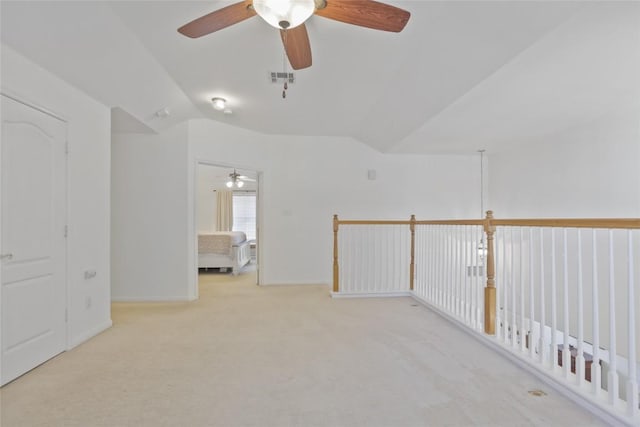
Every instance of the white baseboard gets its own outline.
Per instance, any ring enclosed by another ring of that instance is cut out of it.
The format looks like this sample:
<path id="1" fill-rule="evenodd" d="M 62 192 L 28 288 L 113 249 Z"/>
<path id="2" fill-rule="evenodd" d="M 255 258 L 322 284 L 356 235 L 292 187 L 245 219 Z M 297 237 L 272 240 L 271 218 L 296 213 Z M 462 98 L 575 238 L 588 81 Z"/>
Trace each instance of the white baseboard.
<path id="1" fill-rule="evenodd" d="M 330 285 L 326 283 L 310 282 L 279 282 L 277 283 L 261 283 L 260 286 L 266 286 L 264 287 L 273 286 L 325 286 L 329 286 Z"/>
<path id="2" fill-rule="evenodd" d="M 513 351 L 497 342 L 496 338 L 479 332 L 471 328 L 453 316 L 428 302 L 411 292 L 411 296 L 415 300 L 450 322 L 459 329 L 488 347 L 496 351 L 516 365 L 530 373 L 561 394 L 602 420 L 610 426 L 623 426 L 632 427 L 637 426 L 638 419 L 633 420 L 626 416 L 624 408 L 616 408 L 609 406 L 593 397 L 588 391 L 582 389 L 576 385 L 569 384 L 549 371 L 540 369 L 538 364 L 534 361 L 521 357 Z"/>
<path id="3" fill-rule="evenodd" d="M 147 297 L 112 297 L 111 302 L 134 302 L 138 303 L 145 302 L 187 302 L 196 300 L 198 298 L 191 298 L 187 296 L 149 296 Z"/>
<path id="4" fill-rule="evenodd" d="M 351 293 L 331 292 L 331 297 L 334 298 L 377 298 L 400 297 L 412 297 L 413 293 L 410 291 L 398 291 L 396 292 L 372 293 Z"/>
<path id="5" fill-rule="evenodd" d="M 100 333 L 110 328 L 113 324 L 111 318 L 109 320 L 83 333 L 76 337 L 72 338 L 67 349 L 67 351 L 85 342 L 94 337 Z"/>

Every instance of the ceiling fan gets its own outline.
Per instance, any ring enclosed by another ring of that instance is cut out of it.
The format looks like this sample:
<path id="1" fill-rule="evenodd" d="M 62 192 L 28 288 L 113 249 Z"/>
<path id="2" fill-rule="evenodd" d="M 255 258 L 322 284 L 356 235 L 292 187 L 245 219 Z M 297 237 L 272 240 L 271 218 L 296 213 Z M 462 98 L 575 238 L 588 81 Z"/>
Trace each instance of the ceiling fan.
<path id="1" fill-rule="evenodd" d="M 240 174 L 234 169 L 232 173 L 229 174 L 229 179 L 226 183 L 226 187 L 230 188 L 234 187 L 241 188 L 244 186 L 244 181 L 251 182 L 255 182 L 255 179 Z"/>
<path id="2" fill-rule="evenodd" d="M 371 0 L 244 0 L 205 15 L 186 24 L 178 29 L 181 34 L 193 38 L 204 36 L 258 15 L 271 25 L 279 29 L 287 57 L 293 69 L 298 70 L 312 66 L 311 49 L 307 32 L 304 22 L 314 14 L 345 23 L 383 31 L 396 32 L 402 31 L 411 16 L 409 12 L 393 6 Z"/>

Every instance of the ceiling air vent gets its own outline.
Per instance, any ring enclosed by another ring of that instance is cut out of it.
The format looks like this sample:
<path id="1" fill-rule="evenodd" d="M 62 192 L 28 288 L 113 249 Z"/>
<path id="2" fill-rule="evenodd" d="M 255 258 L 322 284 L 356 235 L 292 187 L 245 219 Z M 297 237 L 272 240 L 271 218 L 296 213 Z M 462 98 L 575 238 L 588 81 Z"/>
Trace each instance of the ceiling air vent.
<path id="1" fill-rule="evenodd" d="M 280 72 L 271 72 L 270 71 L 269 76 L 271 83 L 281 83 L 285 81 L 290 84 L 296 83 L 295 82 L 295 80 L 294 73 Z"/>

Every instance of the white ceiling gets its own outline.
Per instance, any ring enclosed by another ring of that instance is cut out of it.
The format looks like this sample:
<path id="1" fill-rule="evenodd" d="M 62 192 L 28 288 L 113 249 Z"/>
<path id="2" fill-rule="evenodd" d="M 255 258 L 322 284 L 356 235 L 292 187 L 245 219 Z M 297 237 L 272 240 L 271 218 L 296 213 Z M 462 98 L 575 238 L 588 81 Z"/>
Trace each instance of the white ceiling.
<path id="1" fill-rule="evenodd" d="M 186 119 L 204 117 L 269 134 L 351 136 L 383 152 L 472 152 L 480 148 L 494 150 L 577 125 L 601 115 L 608 107 L 637 103 L 640 96 L 640 2 L 497 1 L 387 1 L 412 13 L 408 26 L 399 34 L 369 30 L 313 16 L 307 23 L 313 54 L 313 67 L 296 72 L 296 83 L 290 86 L 286 100 L 281 98 L 282 86 L 269 83 L 268 71 L 283 71 L 283 52 L 278 32 L 257 17 L 196 40 L 181 36 L 175 29 L 193 19 L 234 2 L 223 1 L 119 1 L 113 2 L 1 1 L 1 41 L 113 108 L 115 131 L 159 131 Z M 235 114 L 227 116 L 212 109 L 209 101 L 214 95 L 227 98 Z M 154 114 L 165 107 L 172 113 L 165 119 Z"/>

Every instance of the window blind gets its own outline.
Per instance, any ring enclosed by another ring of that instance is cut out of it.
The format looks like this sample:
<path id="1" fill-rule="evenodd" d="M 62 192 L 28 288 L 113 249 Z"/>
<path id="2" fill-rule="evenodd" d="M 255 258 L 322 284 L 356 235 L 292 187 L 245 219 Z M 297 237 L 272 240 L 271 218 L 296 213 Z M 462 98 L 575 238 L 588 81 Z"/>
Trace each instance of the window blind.
<path id="1" fill-rule="evenodd" d="M 245 233 L 248 240 L 256 240 L 256 192 L 233 192 L 233 231 L 241 231 Z"/>

